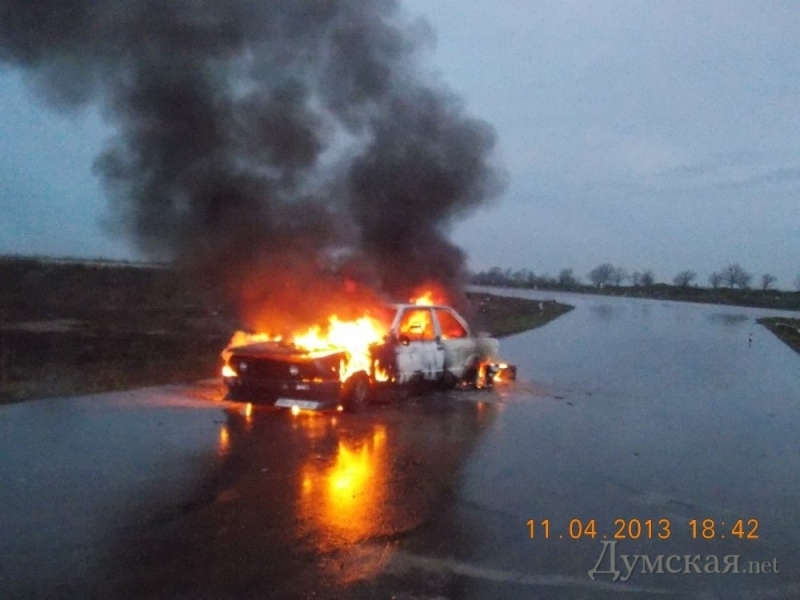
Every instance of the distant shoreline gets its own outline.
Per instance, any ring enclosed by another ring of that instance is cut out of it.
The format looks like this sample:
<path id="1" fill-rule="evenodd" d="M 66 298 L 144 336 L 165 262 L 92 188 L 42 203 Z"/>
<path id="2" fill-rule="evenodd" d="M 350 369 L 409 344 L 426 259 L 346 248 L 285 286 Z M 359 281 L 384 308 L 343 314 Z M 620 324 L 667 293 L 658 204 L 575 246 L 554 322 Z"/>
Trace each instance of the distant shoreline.
<path id="1" fill-rule="evenodd" d="M 768 290 L 717 288 L 681 287 L 664 284 L 655 284 L 651 286 L 607 286 L 603 287 L 583 286 L 562 287 L 556 286 L 537 287 L 479 284 L 471 284 L 476 288 L 486 288 L 516 290 L 539 292 L 562 292 L 595 295 L 690 302 L 730 306 L 738 306 L 793 311 L 800 311 L 800 291 L 796 292 L 777 290 Z"/>
<path id="2" fill-rule="evenodd" d="M 541 292 L 547 291 L 552 292 L 566 292 L 623 297 L 629 297 L 645 299 L 681 301 L 723 306 L 737 306 L 755 308 L 764 308 L 790 311 L 797 310 L 783 306 L 777 307 L 773 305 L 768 306 L 730 302 L 715 302 L 685 298 L 677 298 L 669 296 L 647 295 L 643 294 L 637 295 L 621 293 L 603 293 L 592 288 L 578 292 L 574 290 L 561 290 L 538 288 L 526 288 L 493 286 L 489 289 L 527 290 Z M 756 319 L 757 323 L 763 326 L 796 352 L 800 353 L 800 318 L 778 317 L 765 317 Z M 489 293 L 485 291 L 477 291 L 488 286 L 473 286 L 470 294 Z"/>
<path id="3" fill-rule="evenodd" d="M 8 254 L 4 255 L 0 255 L 0 263 L 5 262 L 27 262 L 45 264 L 80 266 L 91 266 L 128 268 L 161 269 L 169 268 L 173 265 L 163 262 L 144 261 L 121 259 L 112 259 L 100 257 L 89 258 L 85 257 L 78 258 L 72 257 L 58 257 L 42 255 L 21 255 Z"/>

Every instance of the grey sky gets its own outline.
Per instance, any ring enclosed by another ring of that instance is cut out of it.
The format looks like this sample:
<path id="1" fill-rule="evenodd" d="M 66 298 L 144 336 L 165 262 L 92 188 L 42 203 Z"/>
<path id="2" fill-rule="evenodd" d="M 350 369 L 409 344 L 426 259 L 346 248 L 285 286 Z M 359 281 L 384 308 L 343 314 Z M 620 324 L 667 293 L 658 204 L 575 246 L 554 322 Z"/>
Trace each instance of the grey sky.
<path id="1" fill-rule="evenodd" d="M 499 135 L 498 160 L 509 173 L 509 188 L 493 206 L 456 225 L 453 236 L 469 253 L 473 269 L 496 265 L 553 274 L 563 267 L 573 267 L 580 276 L 606 260 L 630 270 L 652 268 L 658 280 L 669 281 L 679 270 L 694 269 L 704 283 L 708 273 L 734 261 L 758 276 L 767 271 L 779 276 L 778 286 L 789 288 L 800 268 L 800 2 L 567 2 L 404 0 L 408 14 L 425 16 L 436 32 L 437 42 L 425 64 L 462 96 L 470 112 L 494 124 Z M 93 111 L 60 115 L 45 108 L 17 72 L 0 71 L 0 100 L 4 109 L 0 129 L 0 252 L 127 256 L 128 246 L 98 228 L 106 207 L 99 182 L 92 174 L 92 162 L 109 132 Z"/>

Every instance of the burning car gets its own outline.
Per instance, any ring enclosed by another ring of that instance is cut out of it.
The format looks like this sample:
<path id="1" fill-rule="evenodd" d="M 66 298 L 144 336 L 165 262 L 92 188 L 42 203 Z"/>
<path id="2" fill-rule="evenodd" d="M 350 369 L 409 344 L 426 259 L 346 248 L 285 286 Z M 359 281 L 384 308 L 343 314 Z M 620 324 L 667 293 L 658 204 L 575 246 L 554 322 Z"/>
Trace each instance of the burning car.
<path id="1" fill-rule="evenodd" d="M 332 316 L 326 329 L 315 327 L 288 340 L 267 335 L 237 333 L 224 353 L 223 379 L 228 389 L 228 399 L 249 401 L 262 400 L 295 410 L 312 410 L 335 406 L 354 411 L 363 406 L 382 388 L 427 384 L 448 388 L 461 384 L 491 386 L 495 375 L 502 370 L 514 379 L 514 368 L 497 362 L 498 340 L 487 336 L 474 336 L 465 320 L 449 306 L 422 303 L 389 305 L 353 321 L 341 321 Z"/>

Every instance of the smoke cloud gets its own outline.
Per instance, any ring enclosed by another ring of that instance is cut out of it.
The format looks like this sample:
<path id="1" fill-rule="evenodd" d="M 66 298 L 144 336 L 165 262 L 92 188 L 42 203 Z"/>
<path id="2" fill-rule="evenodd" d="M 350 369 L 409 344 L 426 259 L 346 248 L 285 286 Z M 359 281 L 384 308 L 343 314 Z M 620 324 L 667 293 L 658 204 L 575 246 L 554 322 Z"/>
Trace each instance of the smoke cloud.
<path id="1" fill-rule="evenodd" d="M 106 185 L 115 219 L 148 256 L 171 259 L 219 282 L 248 306 L 287 298 L 302 314 L 304 297 L 323 308 L 330 289 L 368 288 L 402 300 L 417 285 L 432 280 L 456 289 L 464 276 L 464 253 L 447 238 L 448 227 L 502 190 L 502 177 L 490 160 L 496 136 L 488 124 L 468 116 L 458 99 L 419 69 L 420 52 L 433 40 L 427 24 L 405 18 L 395 0 L 170 0 L 0 0 L 0 61 L 23 68 L 49 105 L 70 107 L 99 102 L 117 134 L 94 165 Z"/>

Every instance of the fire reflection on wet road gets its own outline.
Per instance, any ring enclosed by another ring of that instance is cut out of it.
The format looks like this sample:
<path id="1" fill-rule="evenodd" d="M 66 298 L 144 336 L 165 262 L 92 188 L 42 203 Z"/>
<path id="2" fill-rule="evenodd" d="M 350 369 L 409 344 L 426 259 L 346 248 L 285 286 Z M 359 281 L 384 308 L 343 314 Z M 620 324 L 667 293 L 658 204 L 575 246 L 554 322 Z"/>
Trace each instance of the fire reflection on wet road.
<path id="1" fill-rule="evenodd" d="M 342 544 L 352 544 L 387 532 L 381 530 L 381 523 L 392 521 L 381 511 L 388 491 L 388 463 L 386 453 L 386 429 L 384 425 L 375 425 L 372 434 L 361 440 L 339 440 L 332 465 L 311 461 L 302 467 L 301 474 L 302 481 L 299 508 L 302 522 L 308 527 L 325 533 L 319 546 L 320 551 L 325 552 Z"/>
<path id="2" fill-rule="evenodd" d="M 372 597 L 376 580 L 399 543 L 437 520 L 455 497 L 460 468 L 494 417 L 494 406 L 437 395 L 374 407 L 362 415 L 336 413 L 292 413 L 253 405 L 230 405 L 215 437 L 217 462 L 187 501 L 166 507 L 143 525 L 121 530 L 112 550 L 98 564 L 92 576 L 104 592 L 124 596 L 173 596 L 293 598 L 315 593 L 319 597 L 339 597 L 345 588 L 351 597 Z M 455 539 L 448 531 L 441 535 Z"/>

